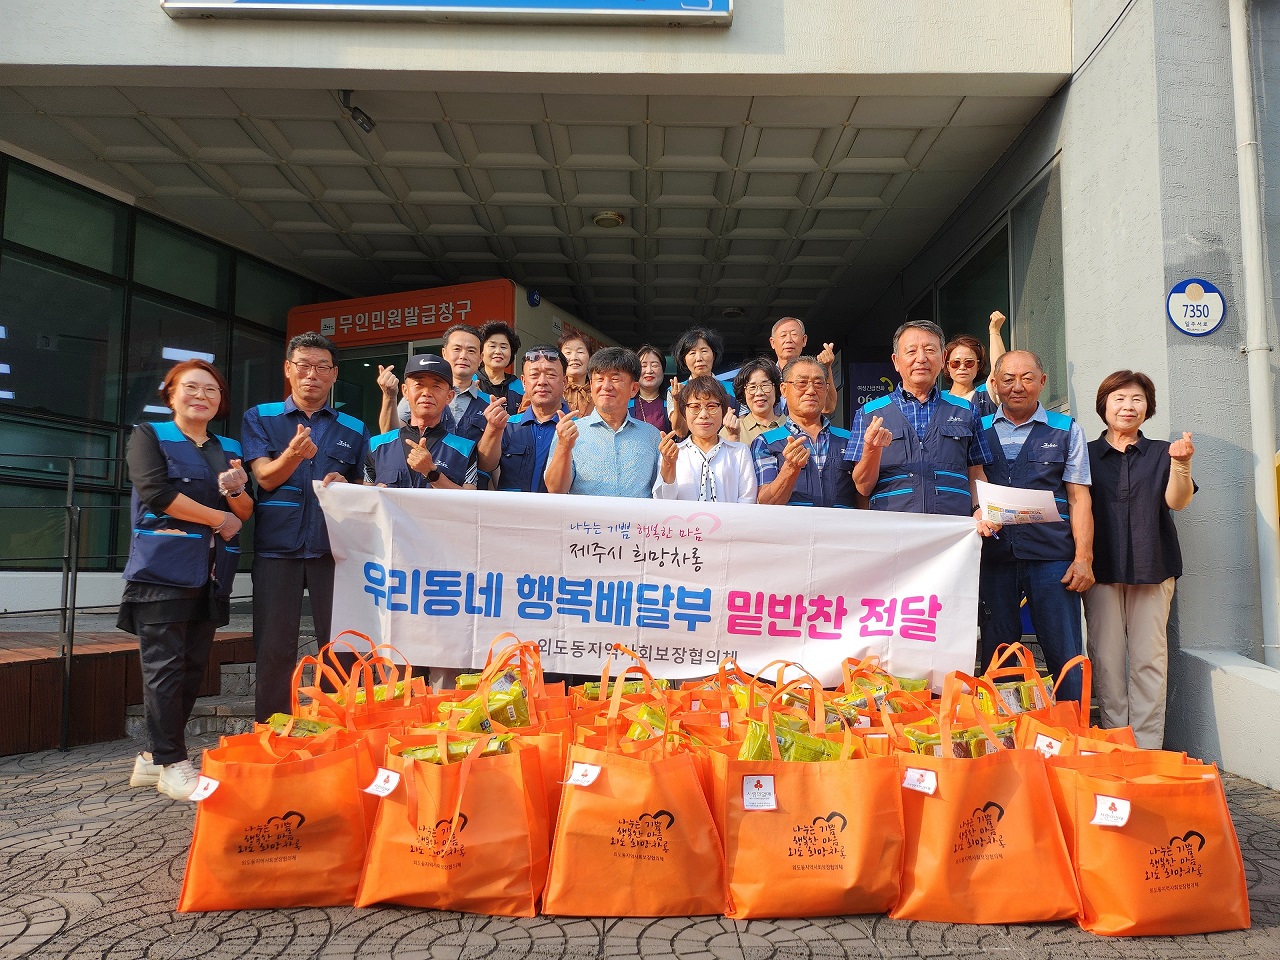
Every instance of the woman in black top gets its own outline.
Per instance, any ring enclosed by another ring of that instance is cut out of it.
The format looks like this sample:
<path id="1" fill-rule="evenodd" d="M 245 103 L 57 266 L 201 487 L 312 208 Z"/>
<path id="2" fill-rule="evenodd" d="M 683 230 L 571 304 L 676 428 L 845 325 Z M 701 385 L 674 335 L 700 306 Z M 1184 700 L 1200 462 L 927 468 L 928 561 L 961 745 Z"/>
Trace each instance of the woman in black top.
<path id="1" fill-rule="evenodd" d="M 1196 489 L 1189 472 L 1194 449 L 1190 432 L 1172 443 L 1145 438 L 1139 427 L 1156 412 L 1155 386 L 1145 374 L 1122 369 L 1105 378 L 1097 391 L 1096 410 L 1108 427 L 1101 437 L 1089 443 L 1094 523 L 1094 572 L 1097 583 L 1084 596 L 1089 655 L 1093 666 L 1094 688 L 1104 727 L 1132 726 L 1139 748 L 1156 749 L 1163 747 L 1168 661 L 1166 630 L 1175 581 L 1182 572 L 1182 558 L 1172 512 L 1188 506 Z"/>
<path id="2" fill-rule="evenodd" d="M 150 786 L 175 799 L 189 799 L 197 778 L 187 754 L 184 732 L 203 678 L 215 629 L 228 622 L 232 581 L 239 561 L 237 533 L 254 508 L 236 441 L 210 433 L 209 423 L 228 414 L 228 386 L 215 368 L 201 359 L 178 362 L 165 377 L 159 395 L 174 414 L 171 422 L 137 424 L 128 441 L 127 460 L 134 487 L 132 499 L 132 532 L 118 627 L 138 636 L 150 750 L 136 757 L 129 785 Z"/>
<path id="3" fill-rule="evenodd" d="M 481 366 L 476 376 L 480 389 L 492 396 L 502 396 L 507 402 L 508 413 L 514 415 L 519 409 L 523 396 L 523 387 L 518 377 L 507 373 L 507 368 L 520 348 L 521 340 L 509 324 L 501 321 L 492 320 L 483 324 L 477 332 L 481 340 Z"/>

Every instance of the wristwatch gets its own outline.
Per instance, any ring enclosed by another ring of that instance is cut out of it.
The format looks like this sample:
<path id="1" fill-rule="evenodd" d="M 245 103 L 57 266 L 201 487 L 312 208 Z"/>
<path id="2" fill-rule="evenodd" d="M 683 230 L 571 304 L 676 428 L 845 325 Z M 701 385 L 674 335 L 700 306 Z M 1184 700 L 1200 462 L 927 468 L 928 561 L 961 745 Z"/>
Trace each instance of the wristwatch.
<path id="1" fill-rule="evenodd" d="M 441 471 L 437 468 L 434 468 L 429 472 L 425 476 L 429 483 L 434 483 L 440 479 L 441 475 Z"/>

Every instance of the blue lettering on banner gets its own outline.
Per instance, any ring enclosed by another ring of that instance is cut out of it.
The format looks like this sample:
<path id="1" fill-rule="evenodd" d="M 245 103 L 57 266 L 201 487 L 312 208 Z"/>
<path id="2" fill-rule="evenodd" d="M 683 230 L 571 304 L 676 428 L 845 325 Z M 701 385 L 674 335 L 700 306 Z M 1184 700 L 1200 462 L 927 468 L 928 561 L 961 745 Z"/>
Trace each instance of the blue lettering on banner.
<path id="1" fill-rule="evenodd" d="M 712 590 L 632 581 L 541 576 L 525 573 L 515 577 L 518 619 L 529 621 L 550 621 L 553 614 L 575 618 L 583 623 L 618 626 L 670 630 L 673 622 L 694 633 L 701 624 L 711 623 Z M 493 619 L 502 617 L 504 584 L 507 574 L 492 571 L 463 573 L 457 570 L 389 568 L 372 560 L 364 564 L 364 593 L 370 596 L 375 608 L 438 617 L 472 616 Z"/>

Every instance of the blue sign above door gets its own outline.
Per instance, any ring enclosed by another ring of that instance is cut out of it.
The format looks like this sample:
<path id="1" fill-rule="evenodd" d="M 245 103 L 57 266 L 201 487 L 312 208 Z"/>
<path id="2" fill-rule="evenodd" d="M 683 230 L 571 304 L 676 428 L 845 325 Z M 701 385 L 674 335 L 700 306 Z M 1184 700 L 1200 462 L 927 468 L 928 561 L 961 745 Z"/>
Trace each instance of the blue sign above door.
<path id="1" fill-rule="evenodd" d="M 592 23 L 605 25 L 692 26 L 728 26 L 732 18 L 732 0 L 163 0 L 162 7 L 171 18 L 208 18 L 212 17 L 377 20 L 421 20 L 431 22 L 499 22 Z"/>

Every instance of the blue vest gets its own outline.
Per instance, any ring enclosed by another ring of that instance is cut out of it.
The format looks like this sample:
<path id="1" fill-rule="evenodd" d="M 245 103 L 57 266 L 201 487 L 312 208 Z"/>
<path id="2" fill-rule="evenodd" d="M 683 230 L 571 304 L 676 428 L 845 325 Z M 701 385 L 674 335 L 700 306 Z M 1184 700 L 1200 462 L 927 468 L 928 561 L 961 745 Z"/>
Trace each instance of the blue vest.
<path id="1" fill-rule="evenodd" d="M 875 510 L 965 516 L 972 513 L 968 453 L 973 434 L 973 412 L 969 402 L 948 393 L 939 393 L 940 400 L 921 440 L 891 394 L 866 403 L 861 410 L 866 423 L 873 415 L 883 418 L 883 425 L 893 436 L 892 442 L 882 453 L 877 481 L 870 498 L 870 507 Z"/>
<path id="2" fill-rule="evenodd" d="M 197 589 L 213 579 L 212 594 L 219 597 L 229 596 L 241 555 L 238 536 L 228 543 L 208 526 L 150 512 L 134 489 L 131 499 L 133 525 L 129 556 L 123 580 Z M 213 509 L 224 509 L 217 479 L 197 447 L 171 422 L 138 425 L 135 429 L 153 428 L 166 461 L 169 479 L 191 500 Z M 228 460 L 241 457 L 241 446 L 235 440 L 218 435 L 218 439 Z M 181 534 L 158 531 L 180 529 Z"/>
<path id="3" fill-rule="evenodd" d="M 850 470 L 843 458 L 845 448 L 851 437 L 849 431 L 831 425 L 828 452 L 825 469 L 819 472 L 812 459 L 807 462 L 797 478 L 788 505 L 851 508 L 855 506 L 856 489 L 853 483 Z M 782 452 L 792 435 L 785 425 L 761 434 L 753 444 L 763 441 L 766 450 L 782 462 Z"/>
<path id="4" fill-rule="evenodd" d="M 441 421 L 450 434 L 477 443 L 488 425 L 485 415 L 485 411 L 492 398 L 490 394 L 480 391 L 478 396 L 469 396 L 468 404 L 461 418 L 455 418 L 451 407 L 446 406 Z M 477 478 L 477 489 L 488 490 L 490 479 L 488 473 L 480 472 Z"/>
<path id="5" fill-rule="evenodd" d="M 974 394 L 969 401 L 980 419 L 995 414 L 999 406 L 991 396 L 987 388 L 987 384 L 983 383 L 977 387 Z"/>
<path id="6" fill-rule="evenodd" d="M 324 517 L 312 489 L 312 480 L 321 480 L 331 472 L 341 473 L 350 480 L 364 450 L 366 433 L 363 422 L 337 411 L 335 421 L 327 425 L 314 458 L 300 463 L 282 485 L 270 491 L 262 490 L 255 507 L 254 545 L 256 554 L 270 557 L 301 558 L 329 555 L 330 547 Z M 286 449 L 296 434 L 296 425 L 299 421 L 288 416 L 283 402 L 260 404 L 253 409 L 269 442 L 268 456 L 274 460 Z"/>
<path id="7" fill-rule="evenodd" d="M 427 488 L 431 485 L 424 475 L 408 467 L 407 460 L 408 448 L 399 429 L 372 438 L 369 443 L 369 458 L 373 468 L 373 483 L 398 488 Z M 428 446 L 436 466 L 445 476 L 458 485 L 465 483 L 471 457 L 475 446 L 473 442 L 446 432 Z"/>
<path id="8" fill-rule="evenodd" d="M 491 395 L 480 390 L 478 396 L 469 396 L 467 405 L 461 417 L 456 419 L 451 407 L 447 405 L 442 415 L 442 421 L 449 433 L 477 443 L 487 427 L 485 411 L 492 399 Z"/>
<path id="9" fill-rule="evenodd" d="M 496 489 L 501 490 L 529 492 L 546 492 L 544 477 L 534 475 L 536 463 L 536 420 L 531 409 L 509 419 L 502 438 L 500 471 Z"/>
<path id="10" fill-rule="evenodd" d="M 997 538 L 983 538 L 983 558 L 1010 562 L 1014 560 L 1072 560 L 1076 554 L 1071 529 L 1065 483 L 1063 479 L 1069 451 L 1072 417 L 1047 410 L 1047 424 L 1038 421 L 1034 423 L 1016 459 L 1011 463 L 1006 459 L 997 433 L 994 428 L 995 415 L 986 416 L 982 421 L 994 459 L 986 468 L 987 481 L 1000 485 L 1052 491 L 1063 522 L 1003 526 Z"/>

